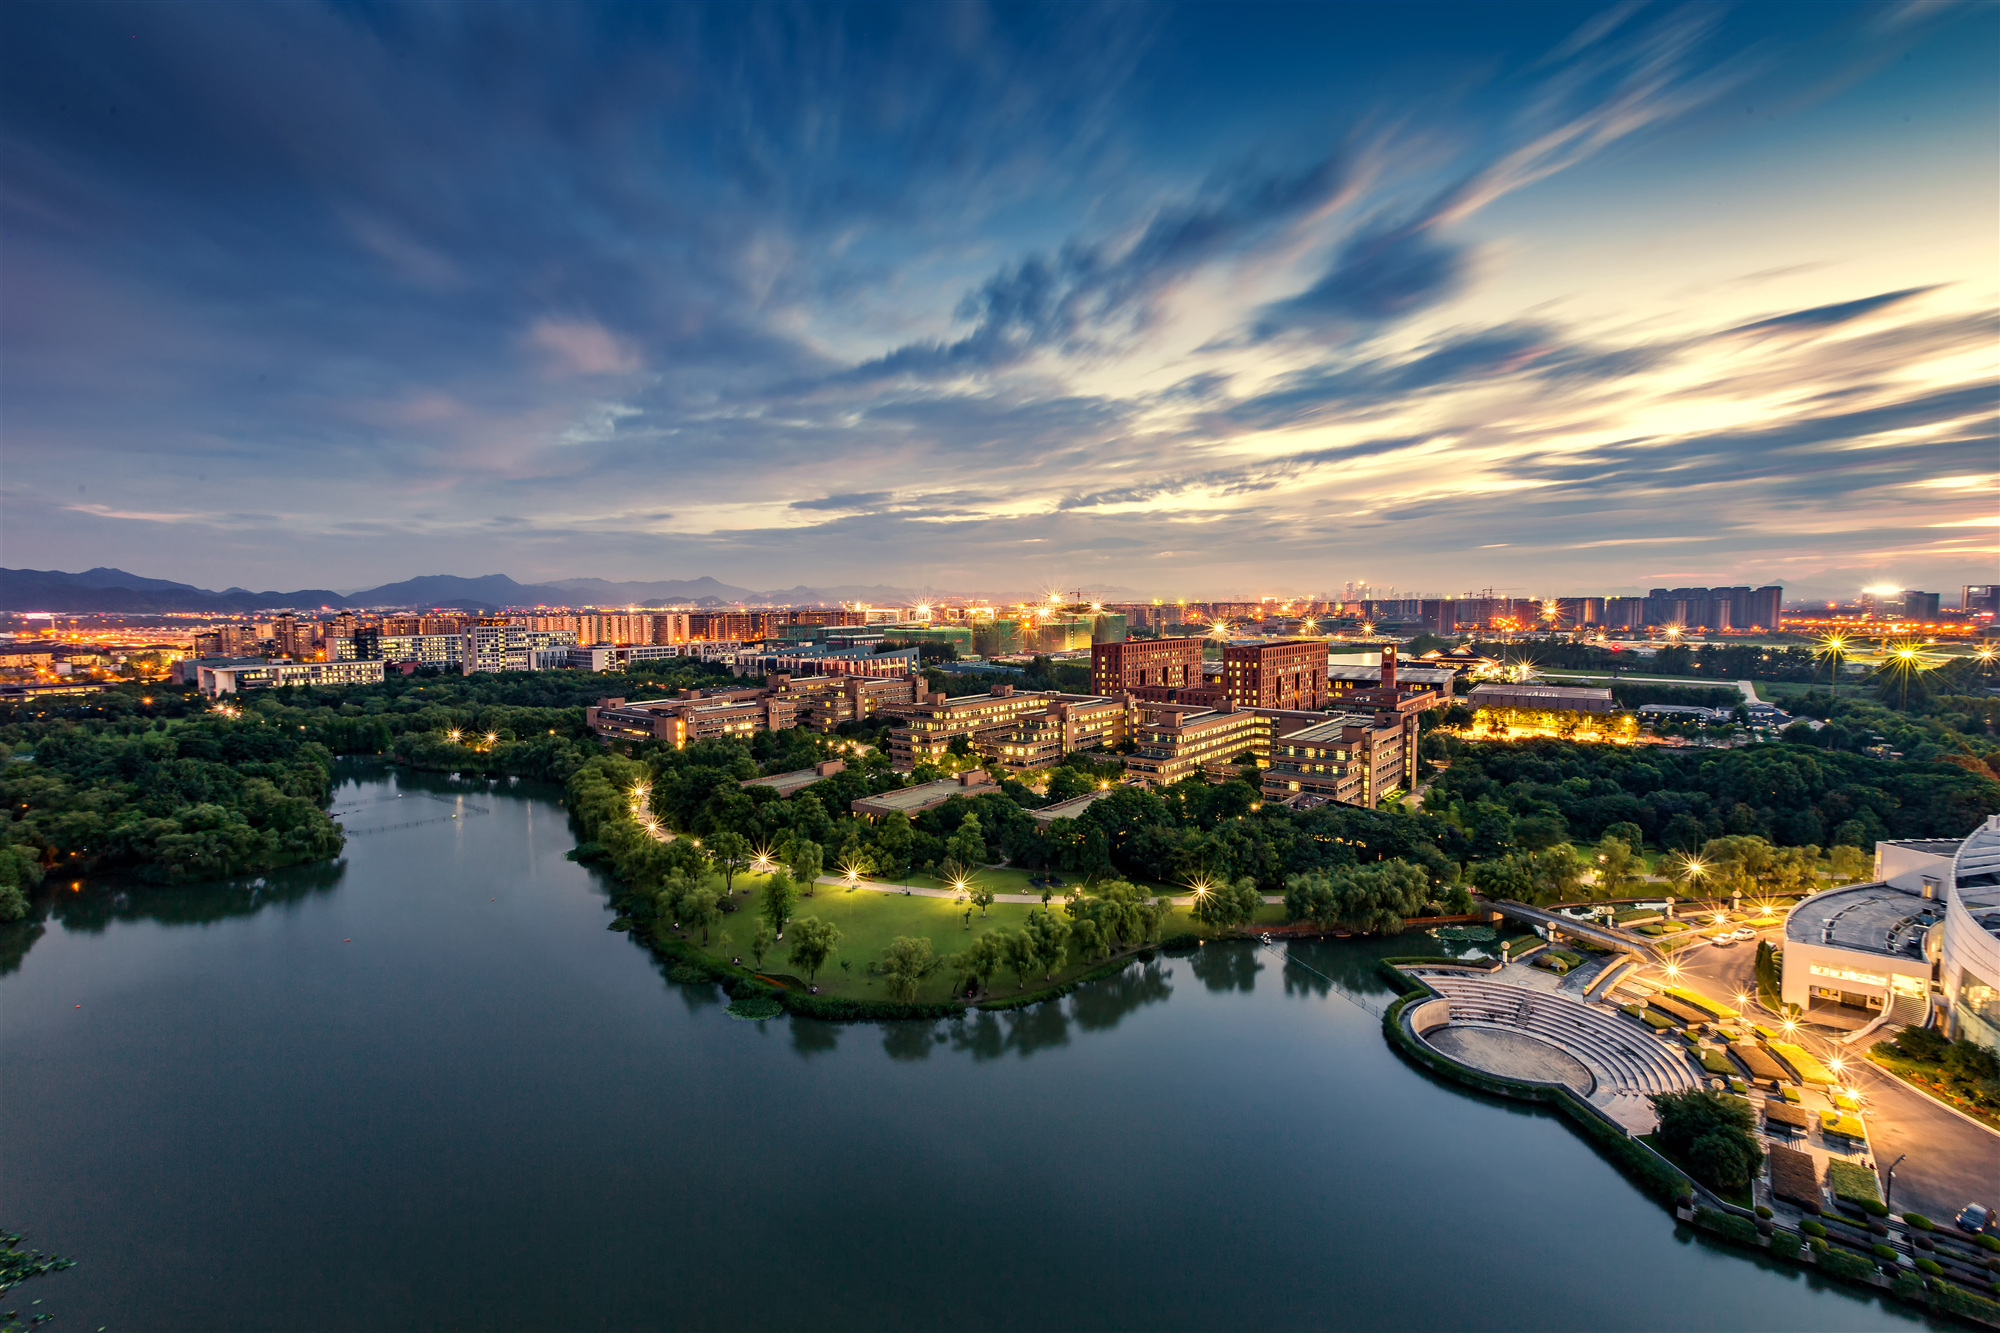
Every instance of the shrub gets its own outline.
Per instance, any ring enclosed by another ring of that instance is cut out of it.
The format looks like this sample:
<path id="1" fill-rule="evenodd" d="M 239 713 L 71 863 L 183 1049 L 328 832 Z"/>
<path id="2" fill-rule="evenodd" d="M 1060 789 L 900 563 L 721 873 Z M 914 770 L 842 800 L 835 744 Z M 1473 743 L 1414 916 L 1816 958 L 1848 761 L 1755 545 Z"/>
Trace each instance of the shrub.
<path id="1" fill-rule="evenodd" d="M 1888 1261 L 1895 1261 L 1898 1257 L 1897 1251 L 1887 1244 L 1877 1243 L 1870 1246 L 1871 1251 L 1877 1258 Z"/>
<path id="2" fill-rule="evenodd" d="M 1829 1249 L 1828 1241 L 1822 1236 L 1816 1236 L 1808 1241 L 1809 1248 L 1817 1255 L 1824 1255 L 1828 1253 Z"/>
<path id="3" fill-rule="evenodd" d="M 1932 1277 L 1942 1277 L 1944 1273 L 1942 1266 L 1930 1258 L 1918 1257 L 1915 1261 L 1915 1265 L 1920 1272 Z"/>
<path id="4" fill-rule="evenodd" d="M 1757 1205 L 1755 1209 L 1756 1214 L 1759 1218 L 1770 1219 L 1774 1217 L 1773 1210 L 1767 1206 L 1763 1205 Z"/>
<path id="5" fill-rule="evenodd" d="M 1862 1205 L 1864 1209 L 1871 1217 L 1878 1218 L 1886 1217 L 1888 1213 L 1887 1207 L 1879 1200 L 1864 1200 Z"/>
<path id="6" fill-rule="evenodd" d="M 1796 1258 L 1801 1248 L 1801 1240 L 1797 1234 L 1783 1229 L 1776 1229 L 1771 1232 L 1769 1248 L 1772 1254 L 1789 1259 Z"/>
<path id="7" fill-rule="evenodd" d="M 1800 1228 L 1803 1233 L 1815 1238 L 1823 1238 L 1827 1235 L 1826 1227 L 1818 1221 L 1809 1219 L 1802 1221 Z"/>
<path id="8" fill-rule="evenodd" d="M 1990 1235 L 1981 1233 L 1973 1237 L 1974 1243 L 1983 1249 L 1993 1252 L 2000 1253 L 2000 1239 Z"/>
<path id="9" fill-rule="evenodd" d="M 1907 1212 L 1902 1215 L 1903 1221 L 1908 1225 L 1918 1230 L 1927 1232 L 1935 1229 L 1933 1222 L 1925 1216 L 1914 1212 Z"/>
<path id="10" fill-rule="evenodd" d="M 696 984 L 712 980 L 707 972 L 700 968 L 686 963 L 679 963 L 669 969 L 667 975 L 669 981 L 678 984 Z"/>
<path id="11" fill-rule="evenodd" d="M 1751 1220 L 1729 1213 L 1722 1213 L 1706 1208 L 1696 1210 L 1696 1223 L 1739 1244 L 1756 1245 L 1759 1233 Z"/>
<path id="12" fill-rule="evenodd" d="M 1854 1280 L 1867 1280 L 1876 1270 L 1875 1264 L 1860 1256 L 1841 1249 L 1828 1248 L 1820 1251 L 1820 1268 L 1831 1276 Z"/>

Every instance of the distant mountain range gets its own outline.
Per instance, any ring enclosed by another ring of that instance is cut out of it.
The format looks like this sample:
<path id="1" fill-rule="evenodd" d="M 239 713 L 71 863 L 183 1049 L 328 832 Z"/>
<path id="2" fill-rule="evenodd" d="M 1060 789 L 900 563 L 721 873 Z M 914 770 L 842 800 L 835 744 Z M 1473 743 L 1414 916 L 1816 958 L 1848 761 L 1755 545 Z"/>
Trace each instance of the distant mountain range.
<path id="1" fill-rule="evenodd" d="M 573 605 L 658 607 L 666 605 L 720 607 L 738 603 L 803 605 L 822 602 L 863 601 L 891 604 L 907 602 L 919 595 L 913 590 L 882 585 L 798 586 L 787 590 L 760 591 L 722 583 L 710 577 L 647 582 L 575 578 L 528 586 L 500 574 L 472 578 L 444 575 L 425 576 L 345 594 L 328 589 L 253 592 L 236 586 L 219 592 L 99 566 L 81 573 L 0 568 L 0 611 L 48 611 L 129 613 L 203 612 L 236 613 L 281 609 L 304 610 L 363 608 L 444 608 L 481 611 L 541 605 Z"/>

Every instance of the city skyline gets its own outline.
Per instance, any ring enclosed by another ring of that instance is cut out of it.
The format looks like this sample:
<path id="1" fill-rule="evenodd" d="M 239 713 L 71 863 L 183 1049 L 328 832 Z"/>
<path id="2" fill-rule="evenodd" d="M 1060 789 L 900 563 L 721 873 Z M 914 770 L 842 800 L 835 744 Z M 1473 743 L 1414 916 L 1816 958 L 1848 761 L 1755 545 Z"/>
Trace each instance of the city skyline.
<path id="1" fill-rule="evenodd" d="M 1996 26 L 1992 9 L 1912 4 L 1861 8 L 945 9 L 792 10 L 14 7 L 0 16 L 4 179 L 0 383 L 6 399 L 3 564 L 41 569 L 115 566 L 207 587 L 367 587 L 430 572 L 517 578 L 716 579 L 746 588 L 864 582 L 950 589 L 1105 586 L 1202 598 L 1371 584 L 1429 591 L 1490 584 L 1526 595 L 1776 582 L 1801 599 L 1990 581 L 1996 547 L 1993 405 Z"/>

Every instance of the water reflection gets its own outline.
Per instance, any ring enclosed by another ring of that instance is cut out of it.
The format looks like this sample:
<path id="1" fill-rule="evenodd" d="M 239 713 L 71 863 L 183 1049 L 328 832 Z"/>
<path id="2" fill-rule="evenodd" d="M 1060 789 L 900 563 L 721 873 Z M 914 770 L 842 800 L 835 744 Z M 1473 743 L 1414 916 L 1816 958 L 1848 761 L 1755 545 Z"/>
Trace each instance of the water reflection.
<path id="1" fill-rule="evenodd" d="M 71 933 L 100 934 L 114 922 L 142 920 L 171 925 L 205 924 L 233 917 L 254 915 L 268 907 L 295 902 L 334 889 L 346 873 L 345 858 L 274 872 L 265 876 L 173 886 L 158 886 L 111 882 L 72 893 L 56 893 L 50 905 L 50 915 Z"/>
<path id="2" fill-rule="evenodd" d="M 974 1010 L 944 1025 L 922 1022 L 883 1022 L 884 1053 L 897 1060 L 925 1060 L 942 1045 L 979 1063 L 1011 1056 L 1022 1058 L 1070 1043 L 1072 1028 L 1085 1032 L 1108 1031 L 1137 1009 L 1172 997 L 1171 970 L 1155 963 L 1128 967 L 1114 976 L 1078 987 L 1067 1002 L 1057 1000 L 999 1012 Z M 834 1026 L 794 1018 L 794 1046 L 803 1057 L 832 1047 Z M 828 1031 L 822 1047 L 819 1037 L 802 1035 L 817 1028 Z"/>
<path id="3" fill-rule="evenodd" d="M 1256 975 L 1264 969 L 1258 955 L 1260 946 L 1249 943 L 1215 943 L 1204 946 L 1190 959 L 1194 974 L 1211 992 L 1222 993 L 1234 991 L 1248 993 L 1254 991 Z"/>
<path id="4" fill-rule="evenodd" d="M 840 1025 L 819 1020 L 794 1017 L 790 1023 L 793 1051 L 803 1059 L 834 1051 L 837 1047 Z"/>

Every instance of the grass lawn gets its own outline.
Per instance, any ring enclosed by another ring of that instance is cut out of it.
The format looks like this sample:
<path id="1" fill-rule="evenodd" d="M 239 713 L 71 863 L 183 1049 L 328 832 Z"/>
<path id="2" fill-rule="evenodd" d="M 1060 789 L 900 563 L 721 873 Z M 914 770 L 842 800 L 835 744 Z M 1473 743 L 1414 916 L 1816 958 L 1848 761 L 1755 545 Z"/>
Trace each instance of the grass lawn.
<path id="1" fill-rule="evenodd" d="M 811 897 L 798 897 L 794 917 L 811 916 L 837 925 L 842 939 L 816 980 L 822 994 L 861 999 L 889 1000 L 887 980 L 868 973 L 894 938 L 902 935 L 929 939 L 940 958 L 960 951 L 981 933 L 1019 929 L 1038 904 L 993 904 L 984 917 L 974 911 L 968 930 L 963 910 L 949 899 L 820 885 Z M 725 915 L 711 934 L 708 951 L 723 959 L 741 958 L 751 964 L 750 942 L 762 920 L 760 909 L 766 876 L 740 873 L 735 878 L 737 912 Z M 958 979 L 947 965 L 926 978 L 915 997 L 920 1003 L 949 1000 Z M 764 959 L 764 972 L 804 976 L 786 957 L 787 942 L 780 941 Z M 1163 928 L 1163 937 L 1202 930 L 1185 909 L 1174 908 Z M 1004 969 L 993 978 L 994 993 L 1002 999 L 1018 990 L 1014 974 Z M 1275 924 L 1283 920 L 1282 904 L 1265 904 L 1255 918 L 1257 924 Z M 1087 969 L 1073 957 L 1055 981 L 1068 980 Z M 1046 984 L 1038 977 L 1031 977 L 1027 990 Z M 993 875 L 1020 874 L 1025 887 L 1025 872 L 987 871 Z"/>

